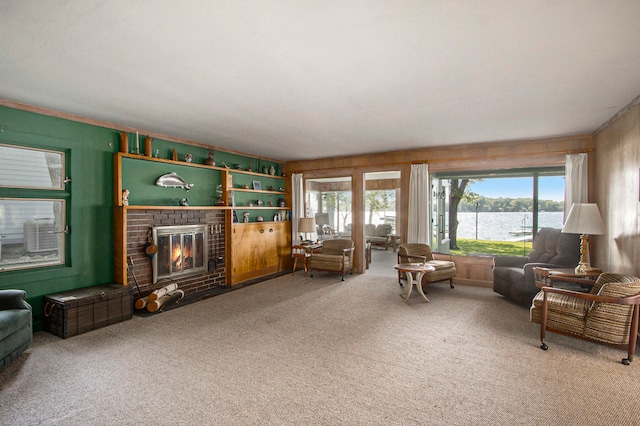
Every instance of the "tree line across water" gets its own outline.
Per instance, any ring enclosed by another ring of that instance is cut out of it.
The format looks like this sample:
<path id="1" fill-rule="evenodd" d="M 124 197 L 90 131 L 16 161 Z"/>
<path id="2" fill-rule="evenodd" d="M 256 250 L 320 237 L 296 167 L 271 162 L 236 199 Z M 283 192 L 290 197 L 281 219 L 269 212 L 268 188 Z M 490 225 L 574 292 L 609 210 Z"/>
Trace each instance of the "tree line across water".
<path id="1" fill-rule="evenodd" d="M 472 201 L 467 200 L 463 197 L 458 206 L 458 212 L 476 212 L 476 207 L 478 212 L 529 212 L 533 211 L 533 198 L 488 198 L 483 196 L 479 196 Z M 560 212 L 564 210 L 564 201 L 542 200 L 538 200 L 538 207 L 539 211 Z"/>

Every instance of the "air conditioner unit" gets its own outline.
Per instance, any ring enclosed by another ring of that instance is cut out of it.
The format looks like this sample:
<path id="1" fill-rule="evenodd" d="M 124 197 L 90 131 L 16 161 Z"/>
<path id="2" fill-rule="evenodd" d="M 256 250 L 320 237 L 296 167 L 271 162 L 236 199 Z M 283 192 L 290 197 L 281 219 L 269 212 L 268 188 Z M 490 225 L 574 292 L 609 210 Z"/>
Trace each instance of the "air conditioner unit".
<path id="1" fill-rule="evenodd" d="M 58 247 L 57 234 L 55 233 L 54 220 L 46 218 L 27 220 L 24 224 L 24 234 L 26 249 L 26 251 L 30 253 L 56 250 Z"/>

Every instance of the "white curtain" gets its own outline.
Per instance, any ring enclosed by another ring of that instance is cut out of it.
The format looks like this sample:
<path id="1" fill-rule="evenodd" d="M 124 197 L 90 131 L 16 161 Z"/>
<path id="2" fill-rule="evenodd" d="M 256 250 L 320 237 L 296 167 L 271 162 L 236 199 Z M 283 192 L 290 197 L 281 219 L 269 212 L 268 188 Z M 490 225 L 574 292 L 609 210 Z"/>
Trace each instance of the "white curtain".
<path id="1" fill-rule="evenodd" d="M 407 243 L 417 243 L 430 244 L 430 189 L 428 173 L 428 164 L 415 164 L 411 165 L 409 196 L 408 224 Z"/>
<path id="2" fill-rule="evenodd" d="M 588 203 L 588 158 L 586 153 L 580 153 L 578 154 L 570 154 L 566 156 L 565 177 L 565 195 L 564 218 L 565 219 L 574 203 Z"/>
<path id="3" fill-rule="evenodd" d="M 292 245 L 298 244 L 298 228 L 299 218 L 305 217 L 304 206 L 303 177 L 302 173 L 294 173 L 291 178 L 292 182 Z"/>

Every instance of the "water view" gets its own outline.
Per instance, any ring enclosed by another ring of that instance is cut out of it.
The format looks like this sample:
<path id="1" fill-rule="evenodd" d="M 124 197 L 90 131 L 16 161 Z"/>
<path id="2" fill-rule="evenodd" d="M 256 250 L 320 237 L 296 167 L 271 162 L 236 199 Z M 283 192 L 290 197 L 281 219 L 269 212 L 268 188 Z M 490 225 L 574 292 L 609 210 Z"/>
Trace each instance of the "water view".
<path id="1" fill-rule="evenodd" d="M 524 238 L 531 238 L 530 234 L 533 217 L 531 213 L 504 212 L 479 212 L 477 223 L 477 239 L 482 240 L 513 241 L 520 241 Z M 476 239 L 476 212 L 458 212 L 458 238 L 469 239 Z M 539 224 L 539 228 L 543 227 L 562 228 L 563 212 L 540 212 L 538 216 Z"/>

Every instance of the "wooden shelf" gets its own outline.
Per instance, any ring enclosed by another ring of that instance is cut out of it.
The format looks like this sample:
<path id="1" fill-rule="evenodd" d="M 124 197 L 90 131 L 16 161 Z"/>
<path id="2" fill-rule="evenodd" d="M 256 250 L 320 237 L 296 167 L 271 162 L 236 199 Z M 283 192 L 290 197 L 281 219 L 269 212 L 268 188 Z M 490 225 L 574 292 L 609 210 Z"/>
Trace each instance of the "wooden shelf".
<path id="1" fill-rule="evenodd" d="M 139 205 L 131 205 L 122 207 L 126 210 L 227 210 L 232 208 L 228 206 L 182 206 L 178 205 L 174 206 L 147 205 L 145 206 Z"/>
<path id="2" fill-rule="evenodd" d="M 231 173 L 236 173 L 262 177 L 267 178 L 284 179 L 282 180 L 286 179 L 286 176 L 281 176 L 266 174 L 259 172 L 249 171 L 238 169 L 228 168 L 224 168 L 227 170 Z"/>
<path id="3" fill-rule="evenodd" d="M 247 210 L 251 209 L 256 210 L 262 209 L 263 210 L 289 210 L 292 208 L 288 207 L 264 206 L 239 206 L 238 205 L 230 207 L 235 210 Z"/>
<path id="4" fill-rule="evenodd" d="M 228 191 L 249 192 L 255 193 L 270 194 L 275 194 L 286 195 L 286 192 L 277 191 L 263 190 L 258 190 L 247 188 L 228 188 Z"/>
<path id="5" fill-rule="evenodd" d="M 151 161 L 169 164 L 173 164 L 178 165 L 195 167 L 213 170 L 223 171 L 227 171 L 231 169 L 223 167 L 217 166 L 212 166 L 190 162 L 172 160 L 155 157 L 149 157 L 139 154 L 120 153 L 122 152 L 116 154 L 120 157 Z"/>

